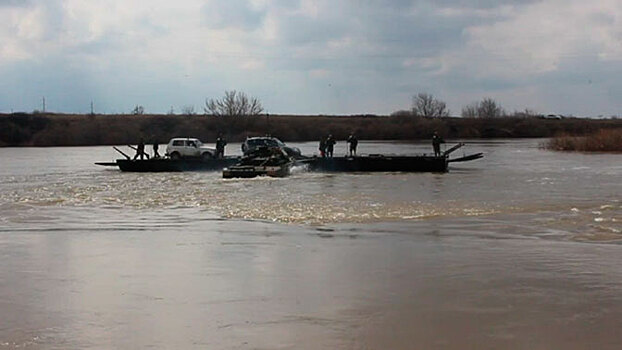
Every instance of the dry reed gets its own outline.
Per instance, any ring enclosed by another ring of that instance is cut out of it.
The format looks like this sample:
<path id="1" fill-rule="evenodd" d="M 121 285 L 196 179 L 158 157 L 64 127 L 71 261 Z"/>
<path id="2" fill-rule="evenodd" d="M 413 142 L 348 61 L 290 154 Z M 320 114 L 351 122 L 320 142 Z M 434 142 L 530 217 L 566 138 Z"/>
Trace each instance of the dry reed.
<path id="1" fill-rule="evenodd" d="M 618 128 L 614 129 L 603 129 L 586 136 L 574 136 L 563 134 L 552 138 L 545 144 L 545 148 L 558 151 L 600 152 L 622 152 L 622 128 Z"/>

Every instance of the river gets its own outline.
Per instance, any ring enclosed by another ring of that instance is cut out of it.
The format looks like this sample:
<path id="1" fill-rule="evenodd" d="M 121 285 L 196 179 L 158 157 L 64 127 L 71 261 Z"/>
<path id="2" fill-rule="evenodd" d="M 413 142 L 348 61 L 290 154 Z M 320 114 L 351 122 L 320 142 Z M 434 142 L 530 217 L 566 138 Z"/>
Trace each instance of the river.
<path id="1" fill-rule="evenodd" d="M 449 173 L 413 173 L 335 174 L 311 173 L 297 167 L 289 178 L 222 179 L 220 172 L 200 172 L 137 174 L 94 165 L 95 161 L 110 161 L 117 157 L 111 147 L 41 148 L 0 148 L 0 348 L 69 349 L 147 348 L 272 349 L 494 349 L 619 349 L 622 343 L 619 327 L 622 321 L 622 154 L 555 153 L 539 148 L 543 140 L 468 141 L 465 153 L 484 152 L 483 160 L 451 164 Z M 427 143 L 359 142 L 359 153 L 416 154 L 431 151 Z M 316 143 L 298 143 L 304 154 L 316 153 Z M 227 146 L 227 153 L 239 153 L 239 143 Z M 340 143 L 335 154 L 345 153 L 345 145 Z"/>

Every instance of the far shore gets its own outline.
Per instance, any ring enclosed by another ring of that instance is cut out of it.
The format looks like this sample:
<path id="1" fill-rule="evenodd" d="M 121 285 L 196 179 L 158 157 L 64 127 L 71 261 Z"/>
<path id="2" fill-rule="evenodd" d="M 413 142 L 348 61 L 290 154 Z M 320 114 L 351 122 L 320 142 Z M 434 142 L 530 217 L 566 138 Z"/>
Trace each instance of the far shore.
<path id="1" fill-rule="evenodd" d="M 172 137 L 196 137 L 207 143 L 214 142 L 220 133 L 230 142 L 239 142 L 250 136 L 270 134 L 286 142 L 305 141 L 315 141 L 331 133 L 337 140 L 345 140 L 353 131 L 360 140 L 418 140 L 429 139 L 435 131 L 446 139 L 531 138 L 553 137 L 562 134 L 576 136 L 588 135 L 601 130 L 622 129 L 622 119 L 565 118 L 560 120 L 530 117 L 476 118 L 445 117 L 441 118 L 426 118 L 407 116 L 387 116 L 365 115 L 340 116 L 278 115 L 263 114 L 258 116 L 240 117 L 218 117 L 202 115 L 107 115 L 103 114 L 89 115 L 42 113 L 0 114 L 0 146 L 79 146 L 135 144 L 142 138 L 146 143 L 166 143 Z"/>

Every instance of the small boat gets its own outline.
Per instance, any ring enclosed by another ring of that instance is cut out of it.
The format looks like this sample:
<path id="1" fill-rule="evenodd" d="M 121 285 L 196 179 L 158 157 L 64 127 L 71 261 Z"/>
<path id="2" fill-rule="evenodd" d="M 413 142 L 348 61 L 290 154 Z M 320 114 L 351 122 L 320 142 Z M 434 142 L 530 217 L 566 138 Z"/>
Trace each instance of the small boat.
<path id="1" fill-rule="evenodd" d="M 239 163 L 228 167 L 223 170 L 223 178 L 251 178 L 259 176 L 284 177 L 289 175 L 294 162 L 281 148 L 275 147 L 261 147 L 251 152 L 246 156 L 241 159 Z"/>

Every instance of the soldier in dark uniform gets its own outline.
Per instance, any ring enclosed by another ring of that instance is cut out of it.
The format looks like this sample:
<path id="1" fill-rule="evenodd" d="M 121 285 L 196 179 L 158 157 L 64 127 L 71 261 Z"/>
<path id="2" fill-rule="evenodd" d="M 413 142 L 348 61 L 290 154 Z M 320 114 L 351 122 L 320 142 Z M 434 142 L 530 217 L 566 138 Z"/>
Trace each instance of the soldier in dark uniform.
<path id="1" fill-rule="evenodd" d="M 349 142 L 349 152 L 350 156 L 355 156 L 358 143 L 358 140 L 354 133 L 351 133 L 348 138 L 347 141 L 348 144 Z"/>
<path id="2" fill-rule="evenodd" d="M 323 137 L 322 137 L 319 143 L 319 149 L 321 157 L 325 157 L 326 155 L 326 139 Z"/>
<path id="3" fill-rule="evenodd" d="M 432 138 L 432 143 L 434 151 L 434 155 L 436 156 L 440 156 L 441 155 L 440 146 L 441 143 L 445 143 L 445 141 L 438 135 L 436 131 L 435 131 Z"/>
<path id="4" fill-rule="evenodd" d="M 158 151 L 159 149 L 159 145 L 156 140 L 154 140 L 153 145 L 153 158 L 160 158 L 161 156 Z"/>
<path id="5" fill-rule="evenodd" d="M 329 134 L 325 142 L 326 148 L 326 156 L 329 157 L 333 157 L 334 146 L 336 143 L 335 139 L 333 138 L 332 134 Z"/>
<path id="6" fill-rule="evenodd" d="M 142 159 L 143 161 L 143 157 L 149 159 L 149 157 L 145 152 L 145 147 L 144 140 L 141 138 L 139 143 L 136 148 L 136 153 L 133 159 L 134 160 L 136 160 L 139 156 L 141 161 Z"/>
<path id="7" fill-rule="evenodd" d="M 219 134 L 219 135 L 216 141 L 216 158 L 224 158 L 224 155 L 225 147 L 227 143 L 222 134 Z"/>

